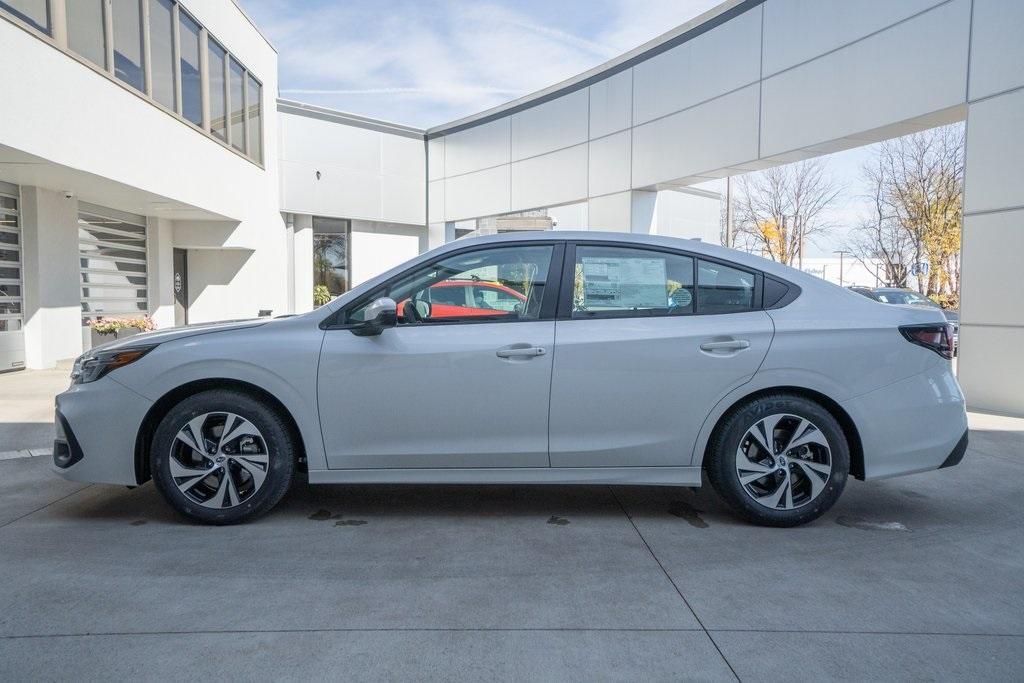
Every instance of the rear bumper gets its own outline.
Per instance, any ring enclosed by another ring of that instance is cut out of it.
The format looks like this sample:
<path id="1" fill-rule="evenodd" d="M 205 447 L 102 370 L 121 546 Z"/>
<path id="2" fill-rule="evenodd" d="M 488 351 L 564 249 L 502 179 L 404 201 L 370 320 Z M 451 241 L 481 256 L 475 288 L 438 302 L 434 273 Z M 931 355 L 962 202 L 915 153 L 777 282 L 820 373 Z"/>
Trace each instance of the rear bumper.
<path id="1" fill-rule="evenodd" d="M 66 479 L 83 482 L 136 486 L 135 443 L 139 428 L 152 402 L 107 376 L 95 382 L 83 385 L 74 385 L 56 398 L 56 437 L 54 443 L 53 470 Z"/>
<path id="2" fill-rule="evenodd" d="M 914 376 L 841 403 L 857 426 L 863 447 L 865 479 L 875 479 L 931 470 L 955 465 L 962 459 L 967 446 L 967 418 L 963 395 L 947 362 L 937 362 L 933 368 Z"/>

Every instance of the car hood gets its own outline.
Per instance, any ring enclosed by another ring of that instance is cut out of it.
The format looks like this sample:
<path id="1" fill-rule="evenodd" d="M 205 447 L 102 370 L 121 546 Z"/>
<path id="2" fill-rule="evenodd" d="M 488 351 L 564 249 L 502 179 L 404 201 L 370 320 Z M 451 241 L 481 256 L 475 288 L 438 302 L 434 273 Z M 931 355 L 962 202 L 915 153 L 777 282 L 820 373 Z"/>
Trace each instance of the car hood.
<path id="1" fill-rule="evenodd" d="M 113 350 L 141 345 L 159 344 L 170 341 L 198 335 L 250 328 L 268 324 L 272 320 L 267 318 L 256 319 L 225 321 L 189 325 L 142 333 L 125 338 L 111 341 L 94 347 L 91 351 L 102 350 Z"/>

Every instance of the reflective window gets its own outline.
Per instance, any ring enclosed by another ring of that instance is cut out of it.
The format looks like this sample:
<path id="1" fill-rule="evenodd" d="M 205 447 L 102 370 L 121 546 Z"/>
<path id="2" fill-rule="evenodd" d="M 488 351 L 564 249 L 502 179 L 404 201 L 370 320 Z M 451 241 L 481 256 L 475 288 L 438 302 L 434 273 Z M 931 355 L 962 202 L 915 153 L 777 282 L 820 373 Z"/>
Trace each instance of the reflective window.
<path id="1" fill-rule="evenodd" d="M 9 12 L 18 18 L 45 33 L 50 34 L 50 19 L 48 11 L 47 0 L 0 0 L 0 8 Z"/>
<path id="2" fill-rule="evenodd" d="M 144 315 L 148 309 L 147 288 L 147 258 L 146 227 L 142 218 L 129 219 L 109 210 L 109 215 L 103 215 L 98 209 L 79 212 L 79 235 L 81 302 L 83 321 L 104 316 L 127 317 Z"/>
<path id="3" fill-rule="evenodd" d="M 226 52 L 222 47 L 212 40 L 208 40 L 208 76 L 209 90 L 210 128 L 213 135 L 223 140 L 227 140 L 226 116 L 227 112 L 226 105 L 225 68 Z"/>
<path id="4" fill-rule="evenodd" d="M 145 80 L 143 62 L 143 44 L 140 5 L 139 0 L 112 0 L 110 6 L 112 10 L 113 41 L 114 51 L 114 74 L 120 80 L 140 91 L 145 91 Z"/>
<path id="5" fill-rule="evenodd" d="M 257 161 L 262 163 L 262 123 L 261 118 L 262 86 L 250 73 L 247 78 L 247 108 L 248 152 L 250 157 Z"/>
<path id="6" fill-rule="evenodd" d="M 681 315 L 693 313 L 694 293 L 694 266 L 692 257 L 647 249 L 594 246 L 578 246 L 576 250 L 575 277 L 572 314 L 574 318 Z"/>
<path id="7" fill-rule="evenodd" d="M 149 18 L 152 95 L 157 102 L 172 110 L 177 109 L 174 69 L 173 34 L 173 3 L 169 0 L 149 0 Z"/>
<path id="8" fill-rule="evenodd" d="M 0 195 L 0 332 L 21 330 L 22 324 L 22 303 L 20 233 L 17 199 L 12 196 Z"/>
<path id="9" fill-rule="evenodd" d="M 232 57 L 229 64 L 230 136 L 232 147 L 245 153 L 244 91 L 245 87 L 244 72 L 243 67 Z"/>
<path id="10" fill-rule="evenodd" d="M 537 320 L 540 316 L 553 250 L 552 246 L 509 246 L 483 249 L 450 257 L 416 270 L 370 296 L 370 301 L 383 296 L 393 298 L 398 305 L 399 324 Z M 496 290 L 507 294 L 517 302 L 510 306 L 493 306 L 485 298 L 477 299 L 473 291 L 478 288 Z M 364 320 L 365 305 L 347 314 L 346 322 L 354 323 Z"/>
<path id="11" fill-rule="evenodd" d="M 66 4 L 68 44 L 71 50 L 100 67 L 106 69 L 106 50 L 104 16 L 104 0 L 76 0 Z"/>
<path id="12" fill-rule="evenodd" d="M 203 124 L 203 115 L 202 87 L 200 69 L 200 26 L 183 12 L 179 12 L 179 28 L 180 50 L 179 58 L 181 86 L 181 113 L 184 118 L 198 126 Z"/>
<path id="13" fill-rule="evenodd" d="M 717 263 L 699 260 L 698 267 L 698 313 L 704 314 L 742 312 L 753 309 L 755 278 L 754 274 Z"/>
<path id="14" fill-rule="evenodd" d="M 349 252 L 350 222 L 346 220 L 317 217 L 313 217 L 314 248 L 313 261 L 315 286 L 325 285 L 333 297 L 348 291 L 350 287 Z"/>

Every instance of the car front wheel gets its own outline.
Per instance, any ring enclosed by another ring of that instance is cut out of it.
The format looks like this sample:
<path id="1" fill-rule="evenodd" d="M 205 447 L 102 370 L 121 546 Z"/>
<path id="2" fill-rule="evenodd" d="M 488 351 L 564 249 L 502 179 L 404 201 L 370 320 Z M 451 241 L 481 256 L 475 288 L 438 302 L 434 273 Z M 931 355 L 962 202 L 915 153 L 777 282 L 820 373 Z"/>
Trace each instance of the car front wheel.
<path id="1" fill-rule="evenodd" d="M 248 520 L 266 512 L 277 504 L 289 488 L 295 471 L 294 445 L 288 426 L 277 412 L 254 397 L 237 391 L 213 390 L 190 396 L 173 407 L 160 423 L 154 435 L 150 455 L 154 484 L 169 504 L 186 517 L 206 524 L 232 524 Z"/>
<path id="2" fill-rule="evenodd" d="M 849 473 L 849 446 L 841 427 L 831 413 L 818 403 L 799 395 L 777 394 L 760 397 L 748 402 L 727 416 L 713 436 L 706 470 L 712 486 L 737 513 L 756 524 L 783 527 L 800 525 L 815 519 L 831 508 L 842 492 Z"/>

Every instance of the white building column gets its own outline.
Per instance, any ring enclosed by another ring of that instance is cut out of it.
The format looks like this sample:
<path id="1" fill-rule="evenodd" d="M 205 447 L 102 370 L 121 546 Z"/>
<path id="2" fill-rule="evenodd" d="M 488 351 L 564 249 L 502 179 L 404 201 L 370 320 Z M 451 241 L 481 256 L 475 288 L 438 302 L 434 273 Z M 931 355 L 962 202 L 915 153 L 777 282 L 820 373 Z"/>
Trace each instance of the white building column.
<path id="1" fill-rule="evenodd" d="M 77 357 L 82 351 L 81 294 L 79 269 L 78 216 L 77 201 L 64 193 L 33 187 L 21 186 L 21 197 L 24 321 L 26 367 L 36 369 L 54 367 L 57 361 Z"/>
<path id="2" fill-rule="evenodd" d="M 960 349 L 958 376 L 970 408 L 1024 416 L 1024 335 L 1024 281 L 1019 276 L 1021 256 L 1024 252 L 1024 186 L 1020 181 L 1020 170 L 1024 165 L 1024 88 L 970 103 L 968 116 L 962 260 Z"/>
<path id="3" fill-rule="evenodd" d="M 634 190 L 590 198 L 587 207 L 590 230 L 628 232 L 644 234 L 656 234 L 656 214 L 657 192 Z"/>
<path id="4" fill-rule="evenodd" d="M 304 214 L 294 214 L 291 225 L 291 246 L 294 264 L 292 273 L 294 293 L 293 313 L 303 313 L 313 310 L 314 265 L 313 260 L 313 239 L 312 216 Z"/>
<path id="5" fill-rule="evenodd" d="M 147 231 L 148 311 L 158 329 L 173 327 L 175 323 L 175 303 L 173 273 L 173 222 L 169 219 L 149 217 L 147 221 Z"/>

